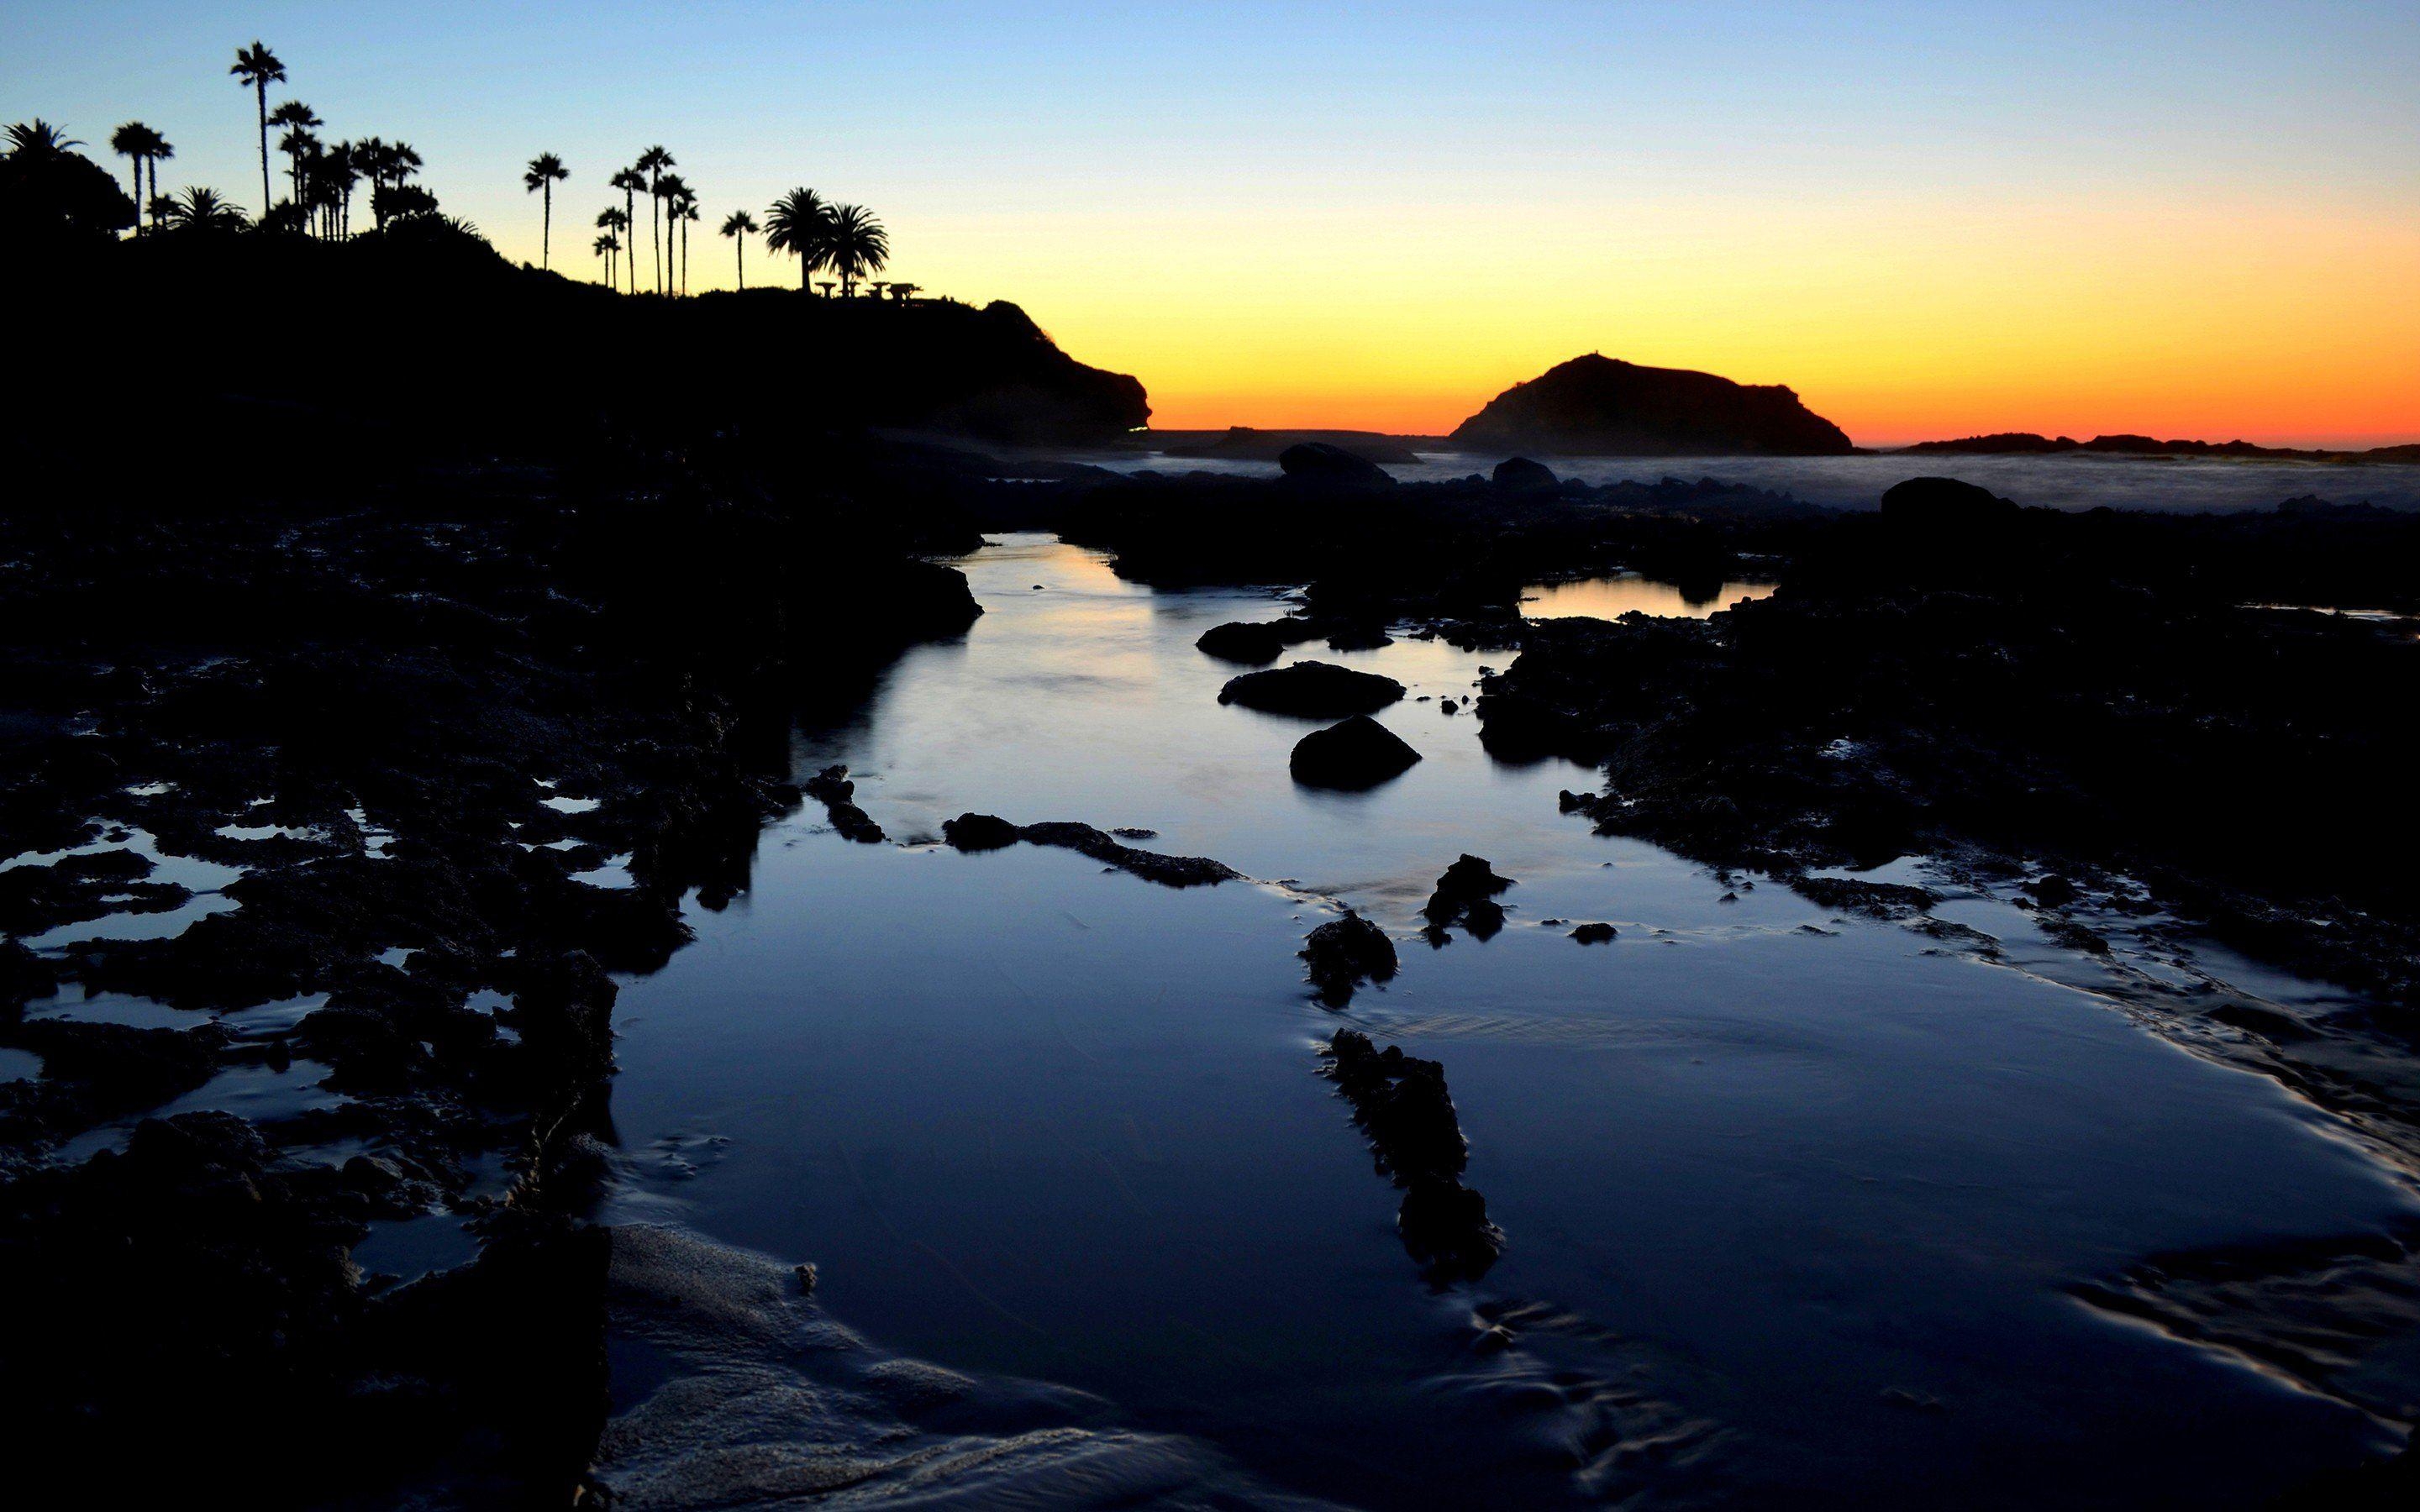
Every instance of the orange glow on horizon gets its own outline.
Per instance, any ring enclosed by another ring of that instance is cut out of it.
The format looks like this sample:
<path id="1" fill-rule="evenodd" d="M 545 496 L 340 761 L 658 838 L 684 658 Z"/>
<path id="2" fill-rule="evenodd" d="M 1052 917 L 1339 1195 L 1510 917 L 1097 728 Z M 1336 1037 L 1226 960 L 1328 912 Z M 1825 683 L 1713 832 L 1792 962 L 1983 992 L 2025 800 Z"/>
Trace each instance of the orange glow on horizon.
<path id="1" fill-rule="evenodd" d="M 2024 429 L 2081 439 L 2114 432 L 2285 445 L 2365 446 L 2420 440 L 2420 219 L 2386 210 L 2108 196 L 2033 205 L 1815 200 L 1780 206 L 1715 197 L 1644 207 L 1620 217 L 1575 206 L 1475 248 L 1469 230 L 1414 207 L 1336 207 L 1265 218 L 1182 210 L 1105 217 L 935 218 L 899 229 L 928 288 L 973 299 L 1014 298 L 1079 360 L 1138 376 L 1150 393 L 1156 428 L 1334 427 L 1435 436 L 1450 430 L 1501 390 L 1585 351 L 1790 387 L 1864 446 Z"/>

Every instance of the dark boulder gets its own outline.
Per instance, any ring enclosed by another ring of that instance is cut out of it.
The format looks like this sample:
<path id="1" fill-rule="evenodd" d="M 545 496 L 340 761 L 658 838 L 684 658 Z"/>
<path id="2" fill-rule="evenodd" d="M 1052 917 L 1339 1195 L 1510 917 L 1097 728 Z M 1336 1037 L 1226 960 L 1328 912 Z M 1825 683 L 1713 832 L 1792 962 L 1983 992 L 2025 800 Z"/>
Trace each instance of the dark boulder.
<path id="1" fill-rule="evenodd" d="M 1394 976 L 1398 962 L 1392 943 L 1378 927 L 1348 909 L 1343 918 L 1322 924 L 1311 932 L 1300 955 L 1309 964 L 1309 976 L 1324 1002 L 1338 1008 L 1349 1001 L 1355 987 L 1364 980 L 1384 982 Z"/>
<path id="2" fill-rule="evenodd" d="M 1497 490 L 1518 496 L 1541 496 L 1553 493 L 1559 488 L 1559 480 L 1550 468 L 1530 458 L 1514 456 L 1497 465 L 1491 477 Z"/>
<path id="3" fill-rule="evenodd" d="M 1618 933 L 1614 925 L 1601 921 L 1582 923 L 1570 932 L 1570 937 L 1584 946 L 1607 943 L 1616 938 Z"/>
<path id="4" fill-rule="evenodd" d="M 1980 486 L 1952 478 L 1928 476 L 1905 480 L 1884 492 L 1880 502 L 1881 517 L 1895 535 L 1951 543 L 1999 536 L 2020 524 L 2021 506 Z"/>
<path id="5" fill-rule="evenodd" d="M 1001 849 L 1016 843 L 1021 837 L 1016 826 L 997 816 L 969 812 L 943 823 L 942 828 L 945 841 L 961 852 L 978 852 Z"/>
<path id="6" fill-rule="evenodd" d="M 1403 698 L 1404 686 L 1391 678 L 1313 661 L 1303 661 L 1283 668 L 1245 674 L 1230 680 L 1220 691 L 1219 702 L 1238 704 L 1265 712 L 1329 718 L 1372 713 Z"/>
<path id="7" fill-rule="evenodd" d="M 1353 790 L 1369 788 L 1401 774 L 1420 761 L 1420 755 L 1389 730 L 1365 715 L 1357 715 L 1336 725 L 1306 734 L 1294 748 L 1289 766 L 1295 781 L 1309 786 Z"/>
<path id="8" fill-rule="evenodd" d="M 1378 465 L 1329 442 L 1301 442 L 1286 448 L 1277 459 L 1285 477 L 1295 483 L 1326 491 L 1346 492 L 1370 492 L 1392 487 L 1396 481 Z"/>

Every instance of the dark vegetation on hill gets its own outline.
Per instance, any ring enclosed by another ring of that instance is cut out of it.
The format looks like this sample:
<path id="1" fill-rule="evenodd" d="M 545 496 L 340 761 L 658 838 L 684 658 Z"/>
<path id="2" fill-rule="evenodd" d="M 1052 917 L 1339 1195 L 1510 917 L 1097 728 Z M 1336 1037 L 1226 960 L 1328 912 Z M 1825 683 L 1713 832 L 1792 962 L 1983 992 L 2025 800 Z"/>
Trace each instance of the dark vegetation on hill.
<path id="1" fill-rule="evenodd" d="M 1787 387 L 1745 385 L 1706 373 L 1644 366 L 1592 354 L 1569 361 L 1500 394 L 1453 431 L 1449 440 L 1462 448 L 1540 455 L 1845 455 L 1855 451 L 1844 431 L 1807 409 Z"/>
<path id="2" fill-rule="evenodd" d="M 813 432 L 867 426 L 918 428 L 1016 444 L 1084 444 L 1112 440 L 1147 422 L 1149 408 L 1140 382 L 1070 359 L 1016 306 L 815 299 L 777 287 L 675 300 L 618 297 L 605 288 L 508 264 L 474 235 L 436 218 L 416 218 L 341 242 L 267 235 L 169 235 L 105 244 L 47 271 L 43 318 L 66 336 L 47 359 L 41 382 L 71 392 L 82 381 L 153 413 L 213 394 L 294 408 L 299 429 L 332 405 L 368 433 L 428 430 L 515 441 L 538 427 L 618 415 L 710 428 L 760 424 Z M 181 339 L 163 343 L 160 321 L 173 316 Z"/>

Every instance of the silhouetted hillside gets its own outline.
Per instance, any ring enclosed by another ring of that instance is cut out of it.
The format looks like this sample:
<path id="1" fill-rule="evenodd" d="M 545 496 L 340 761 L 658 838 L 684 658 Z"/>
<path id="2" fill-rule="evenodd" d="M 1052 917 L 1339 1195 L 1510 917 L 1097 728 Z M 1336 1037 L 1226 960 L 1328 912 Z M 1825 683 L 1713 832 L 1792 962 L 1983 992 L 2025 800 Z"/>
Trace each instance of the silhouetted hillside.
<path id="1" fill-rule="evenodd" d="M 1507 390 L 1453 432 L 1450 440 L 1462 448 L 1528 454 L 1631 455 L 1846 455 L 1855 450 L 1841 429 L 1808 410 L 1787 386 L 1745 386 L 1708 373 L 1642 366 L 1592 354 L 1559 364 L 1539 378 Z"/>
<path id="2" fill-rule="evenodd" d="M 110 245 L 62 269 L 45 301 L 76 337 L 44 379 L 71 393 L 79 384 L 153 412 L 225 397 L 371 417 L 400 429 L 441 421 L 449 431 L 488 422 L 515 427 L 613 416 L 720 424 L 772 423 L 803 427 L 909 426 L 1009 442 L 1079 443 L 1110 439 L 1147 423 L 1149 409 L 1140 382 L 1070 359 L 1017 306 L 814 299 L 783 287 L 673 300 L 632 298 L 506 262 L 473 233 L 432 220 L 335 243 L 296 238 L 168 236 Z"/>

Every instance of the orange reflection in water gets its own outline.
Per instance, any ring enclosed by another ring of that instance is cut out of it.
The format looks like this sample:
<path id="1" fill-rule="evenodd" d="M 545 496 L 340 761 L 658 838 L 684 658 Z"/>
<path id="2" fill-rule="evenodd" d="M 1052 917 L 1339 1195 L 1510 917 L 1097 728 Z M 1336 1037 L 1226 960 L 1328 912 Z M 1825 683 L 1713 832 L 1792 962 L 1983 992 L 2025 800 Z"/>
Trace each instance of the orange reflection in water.
<path id="1" fill-rule="evenodd" d="M 1633 610 L 1652 616 L 1702 618 L 1744 601 L 1769 596 L 1776 585 L 1745 581 L 1724 581 L 1711 597 L 1692 600 L 1674 585 L 1628 573 L 1613 577 L 1528 587 L 1522 594 L 1522 613 L 1532 619 L 1589 617 L 1611 620 Z"/>

